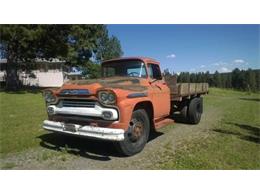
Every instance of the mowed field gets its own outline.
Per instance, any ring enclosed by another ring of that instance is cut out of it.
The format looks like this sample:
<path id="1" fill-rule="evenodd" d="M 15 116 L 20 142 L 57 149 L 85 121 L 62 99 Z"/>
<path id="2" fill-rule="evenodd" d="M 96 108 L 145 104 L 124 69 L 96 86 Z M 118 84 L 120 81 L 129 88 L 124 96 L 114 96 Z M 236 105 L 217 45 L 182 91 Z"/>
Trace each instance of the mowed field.
<path id="1" fill-rule="evenodd" d="M 204 113 L 200 124 L 196 125 L 192 125 L 180 123 L 176 123 L 160 129 L 152 135 L 150 140 L 142 152 L 132 157 L 123 157 L 118 154 L 111 143 L 61 135 L 44 131 L 41 126 L 43 120 L 47 117 L 45 109 L 45 104 L 40 92 L 33 93 L 29 92 L 10 93 L 0 92 L 0 168 L 3 169 L 260 169 L 260 95 L 258 94 L 211 88 L 210 94 L 204 97 Z"/>

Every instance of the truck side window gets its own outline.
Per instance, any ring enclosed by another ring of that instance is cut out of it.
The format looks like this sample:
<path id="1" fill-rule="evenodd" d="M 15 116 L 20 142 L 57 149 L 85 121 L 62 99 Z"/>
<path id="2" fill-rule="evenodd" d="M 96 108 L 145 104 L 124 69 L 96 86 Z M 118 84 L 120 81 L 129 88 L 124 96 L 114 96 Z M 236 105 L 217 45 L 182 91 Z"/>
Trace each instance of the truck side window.
<path id="1" fill-rule="evenodd" d="M 160 80 L 162 80 L 162 77 L 159 65 L 155 64 L 150 64 L 148 65 L 149 67 L 149 71 L 148 69 L 150 77 L 150 78 Z"/>

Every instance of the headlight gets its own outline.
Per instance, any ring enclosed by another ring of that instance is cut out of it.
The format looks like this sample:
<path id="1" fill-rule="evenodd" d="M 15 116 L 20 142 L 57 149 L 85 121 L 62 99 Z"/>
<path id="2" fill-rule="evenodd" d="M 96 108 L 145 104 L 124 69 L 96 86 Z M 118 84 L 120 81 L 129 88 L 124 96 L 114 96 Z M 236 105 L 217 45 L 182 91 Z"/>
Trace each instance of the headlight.
<path id="1" fill-rule="evenodd" d="M 47 103 L 54 102 L 56 101 L 56 97 L 54 95 L 52 91 L 48 90 L 44 91 L 43 95 L 45 99 L 45 100 Z"/>
<path id="2" fill-rule="evenodd" d="M 115 104 L 116 100 L 116 98 L 115 94 L 111 91 L 99 91 L 98 94 L 98 98 L 101 103 L 106 104 Z"/>

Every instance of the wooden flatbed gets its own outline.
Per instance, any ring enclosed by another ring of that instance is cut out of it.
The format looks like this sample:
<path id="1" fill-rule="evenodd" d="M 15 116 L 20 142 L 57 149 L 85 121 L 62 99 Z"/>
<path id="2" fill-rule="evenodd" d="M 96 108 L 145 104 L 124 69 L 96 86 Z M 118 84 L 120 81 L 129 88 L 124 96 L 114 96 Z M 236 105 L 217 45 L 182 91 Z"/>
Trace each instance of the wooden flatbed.
<path id="1" fill-rule="evenodd" d="M 176 82 L 176 78 L 172 77 L 173 78 L 167 78 L 166 82 L 168 86 L 170 89 L 171 101 L 181 101 L 184 99 L 189 99 L 192 97 L 203 95 L 203 94 L 207 94 L 209 90 L 209 87 L 208 83 L 178 83 Z"/>
<path id="2" fill-rule="evenodd" d="M 171 100 L 174 101 L 182 101 L 183 98 L 189 98 L 194 96 L 198 96 L 209 93 L 208 92 L 208 83 L 177 83 L 175 89 L 176 90 L 171 90 Z"/>

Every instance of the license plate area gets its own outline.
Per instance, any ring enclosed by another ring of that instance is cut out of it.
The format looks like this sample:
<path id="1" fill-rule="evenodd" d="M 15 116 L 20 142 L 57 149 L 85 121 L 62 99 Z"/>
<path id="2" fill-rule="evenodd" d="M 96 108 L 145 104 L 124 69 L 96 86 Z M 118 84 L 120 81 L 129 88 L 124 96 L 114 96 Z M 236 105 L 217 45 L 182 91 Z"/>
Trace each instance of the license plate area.
<path id="1" fill-rule="evenodd" d="M 65 131 L 72 132 L 76 132 L 76 125 L 72 124 L 64 124 L 63 130 Z"/>

